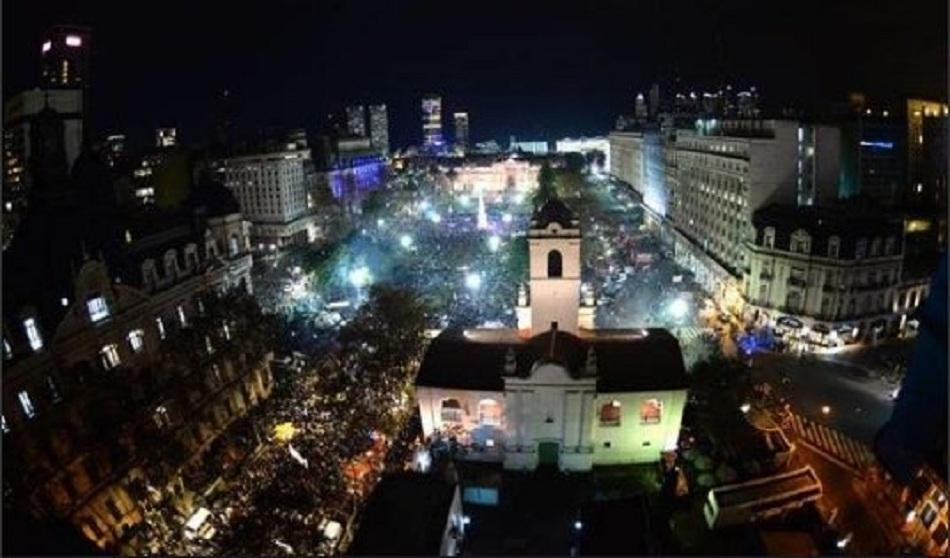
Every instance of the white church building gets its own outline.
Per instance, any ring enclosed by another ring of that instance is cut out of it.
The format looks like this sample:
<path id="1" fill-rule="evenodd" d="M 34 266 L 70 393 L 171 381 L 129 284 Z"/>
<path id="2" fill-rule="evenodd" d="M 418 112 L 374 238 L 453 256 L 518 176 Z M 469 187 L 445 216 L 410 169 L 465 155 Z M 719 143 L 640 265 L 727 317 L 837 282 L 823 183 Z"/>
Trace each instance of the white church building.
<path id="1" fill-rule="evenodd" d="M 506 469 L 531 470 L 543 464 L 574 471 L 590 470 L 592 466 L 659 461 L 662 452 L 676 448 L 686 396 L 687 377 L 678 341 L 665 329 L 595 330 L 593 295 L 581 292 L 581 234 L 578 220 L 560 200 L 553 199 L 534 212 L 529 233 L 530 269 L 529 290 L 518 295 L 518 329 L 446 330 L 433 340 L 426 353 L 416 381 L 416 393 L 425 437 L 454 437 L 466 450 L 465 456 L 473 460 L 503 462 Z"/>

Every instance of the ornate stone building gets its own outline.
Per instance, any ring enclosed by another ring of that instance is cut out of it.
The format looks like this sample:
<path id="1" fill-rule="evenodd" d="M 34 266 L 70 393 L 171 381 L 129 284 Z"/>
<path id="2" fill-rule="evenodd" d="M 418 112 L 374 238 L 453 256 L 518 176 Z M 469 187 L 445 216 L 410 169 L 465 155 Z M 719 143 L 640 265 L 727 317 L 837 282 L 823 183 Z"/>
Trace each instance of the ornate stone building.
<path id="1" fill-rule="evenodd" d="M 193 188 L 188 202 L 173 212 L 118 207 L 104 161 L 88 148 L 79 156 L 71 178 L 53 156 L 60 148 L 54 134 L 44 134 L 34 163 L 37 178 L 29 211 L 3 261 L 3 405 L 2 410 L 5 506 L 41 519 L 66 520 L 101 548 L 129 553 L 173 551 L 153 545 L 180 518 L 190 514 L 195 488 L 181 481 L 181 468 L 202 452 L 229 423 L 270 394 L 269 346 L 251 331 L 259 319 L 242 311 L 256 305 L 234 294 L 251 292 L 248 228 L 232 195 L 222 186 L 205 181 Z M 232 305 L 225 309 L 217 297 L 228 296 Z M 56 120 L 43 120 L 54 129 Z"/>

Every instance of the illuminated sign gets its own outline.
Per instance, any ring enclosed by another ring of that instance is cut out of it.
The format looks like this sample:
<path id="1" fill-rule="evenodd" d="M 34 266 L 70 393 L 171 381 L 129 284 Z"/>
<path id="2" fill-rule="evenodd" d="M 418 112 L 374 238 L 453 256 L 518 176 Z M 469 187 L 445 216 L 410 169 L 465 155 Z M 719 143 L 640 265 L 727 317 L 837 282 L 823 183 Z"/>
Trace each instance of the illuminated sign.
<path id="1" fill-rule="evenodd" d="M 82 41 L 81 37 L 74 35 L 68 35 L 65 40 L 67 46 L 78 47 L 82 45 Z"/>
<path id="2" fill-rule="evenodd" d="M 51 41 L 47 41 L 42 44 L 42 52 L 44 53 L 48 52 L 51 48 Z"/>
<path id="3" fill-rule="evenodd" d="M 863 147 L 868 147 L 884 149 L 892 149 L 894 145 L 893 142 L 875 141 L 861 141 L 860 144 Z"/>

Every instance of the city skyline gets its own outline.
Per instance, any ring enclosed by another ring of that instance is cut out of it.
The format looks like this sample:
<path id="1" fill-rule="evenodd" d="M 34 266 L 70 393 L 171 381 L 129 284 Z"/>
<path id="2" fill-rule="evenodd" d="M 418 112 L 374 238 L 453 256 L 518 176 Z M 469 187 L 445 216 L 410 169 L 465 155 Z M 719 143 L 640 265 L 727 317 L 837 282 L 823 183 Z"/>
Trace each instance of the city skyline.
<path id="1" fill-rule="evenodd" d="M 92 115 L 99 134 L 125 133 L 135 145 L 161 125 L 174 125 L 187 143 L 206 138 L 216 92 L 228 88 L 235 101 L 235 121 L 243 131 L 272 126 L 315 128 L 330 107 L 381 102 L 389 107 L 393 147 L 420 144 L 417 103 L 427 91 L 442 95 L 446 114 L 464 109 L 478 119 L 472 142 L 516 136 L 543 139 L 590 134 L 611 128 L 616 113 L 633 112 L 635 94 L 648 91 L 654 80 L 668 87 L 679 77 L 684 87 L 713 88 L 722 80 L 740 88 L 756 85 L 765 100 L 776 107 L 842 101 L 848 91 L 865 91 L 872 100 L 904 96 L 942 100 L 946 81 L 945 7 L 935 2 L 916 2 L 916 9 L 883 7 L 876 11 L 857 10 L 858 2 L 804 5 L 766 14 L 739 1 L 723 8 L 703 1 L 687 7 L 653 4 L 630 7 L 606 4 L 545 11 L 523 6 L 509 10 L 507 20 L 486 19 L 491 7 L 460 20 L 441 7 L 419 5 L 397 9 L 378 5 L 310 6 L 293 1 L 279 3 L 282 9 L 253 14 L 237 9 L 224 14 L 212 7 L 186 12 L 183 4 L 164 5 L 151 24 L 134 29 L 122 26 L 124 7 L 86 7 L 81 15 L 70 3 L 47 3 L 39 11 L 10 5 L 5 32 L 4 97 L 38 85 L 40 34 L 56 23 L 93 26 L 92 81 Z M 244 39 L 260 35 L 262 29 L 277 29 L 252 46 Z M 349 49 L 347 58 L 334 55 L 344 41 Z M 259 77 L 251 82 L 237 78 L 249 70 Z M 640 29 L 621 22 L 654 21 Z M 552 36 L 537 35 L 546 28 L 559 30 Z M 349 31 L 368 27 L 354 40 Z M 875 38 L 887 33 L 887 46 Z"/>

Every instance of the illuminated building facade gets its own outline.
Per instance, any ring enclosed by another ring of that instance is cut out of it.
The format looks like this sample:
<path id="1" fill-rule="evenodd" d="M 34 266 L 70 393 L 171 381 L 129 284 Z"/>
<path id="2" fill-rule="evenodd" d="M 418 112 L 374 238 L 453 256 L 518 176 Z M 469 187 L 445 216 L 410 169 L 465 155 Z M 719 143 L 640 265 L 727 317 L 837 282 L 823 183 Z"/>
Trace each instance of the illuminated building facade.
<path id="1" fill-rule="evenodd" d="M 177 130 L 174 128 L 160 128 L 156 129 L 156 148 L 171 148 L 177 146 Z"/>
<path id="2" fill-rule="evenodd" d="M 513 153 L 523 153 L 537 155 L 545 155 L 549 153 L 549 146 L 547 141 L 517 141 L 513 135 L 509 142 L 509 151 Z"/>
<path id="3" fill-rule="evenodd" d="M 453 116 L 455 131 L 455 147 L 463 153 L 467 152 L 469 147 L 469 117 L 467 112 L 456 112 Z"/>
<path id="4" fill-rule="evenodd" d="M 563 203 L 555 199 L 540 207 L 533 216 L 529 233 L 530 293 L 522 291 L 518 303 L 518 329 L 446 331 L 431 341 L 416 381 L 416 394 L 425 437 L 454 437 L 475 460 L 501 462 L 506 469 L 529 470 L 548 465 L 569 471 L 586 471 L 597 465 L 657 462 L 664 451 L 676 450 L 686 394 L 686 375 L 678 342 L 665 330 L 594 330 L 594 300 L 580 285 L 580 223 Z"/>
<path id="5" fill-rule="evenodd" d="M 104 149 L 106 158 L 108 163 L 111 168 L 117 167 L 124 158 L 126 154 L 125 151 L 125 145 L 126 139 L 124 134 L 113 134 L 107 136 L 104 142 Z"/>
<path id="6" fill-rule="evenodd" d="M 756 211 L 753 217 L 755 239 L 749 245 L 750 270 L 745 279 L 746 311 L 754 321 L 774 326 L 782 316 L 793 316 L 819 341 L 870 341 L 904 332 L 912 315 L 928 295 L 928 283 L 906 288 L 902 277 L 903 247 L 903 223 L 879 210 L 850 204 L 824 208 L 772 205 Z"/>
<path id="7" fill-rule="evenodd" d="M 610 170 L 610 144 L 606 137 L 583 137 L 579 138 L 563 138 L 555 142 L 555 153 L 579 153 L 586 156 L 592 153 L 603 154 L 603 163 L 602 167 L 594 166 L 598 170 Z"/>
<path id="8" fill-rule="evenodd" d="M 349 135 L 360 137 L 364 137 L 367 135 L 366 130 L 366 113 L 364 105 L 354 105 L 350 106 L 347 106 L 345 110 L 346 115 L 347 129 Z"/>
<path id="9" fill-rule="evenodd" d="M 274 250 L 289 244 L 313 241 L 317 235 L 316 222 L 311 210 L 313 203 L 307 199 L 312 187 L 307 183 L 314 178 L 308 171 L 310 152 L 305 148 L 291 150 L 269 151 L 232 157 L 225 160 L 225 185 L 232 190 L 241 206 L 242 213 L 252 224 L 252 241 L 259 250 Z"/>
<path id="10" fill-rule="evenodd" d="M 422 114 L 423 149 L 432 152 L 438 152 L 444 147 L 444 143 L 442 127 L 442 101 L 440 96 L 436 95 L 428 95 L 423 97 L 421 102 Z"/>
<path id="11" fill-rule="evenodd" d="M 449 173 L 452 191 L 473 194 L 481 193 L 490 201 L 501 197 L 510 192 L 527 193 L 537 187 L 537 183 L 540 167 L 527 161 L 516 159 L 512 157 L 503 160 L 493 159 L 467 161 L 458 166 L 452 167 L 453 173 Z"/>
<path id="12" fill-rule="evenodd" d="M 370 127 L 370 135 L 372 146 L 383 154 L 383 156 L 388 156 L 390 150 L 389 139 L 389 128 L 387 108 L 385 104 L 380 104 L 376 105 L 370 105 L 369 109 Z"/>

